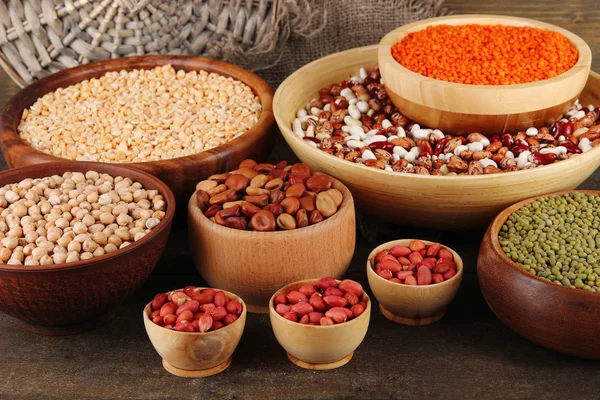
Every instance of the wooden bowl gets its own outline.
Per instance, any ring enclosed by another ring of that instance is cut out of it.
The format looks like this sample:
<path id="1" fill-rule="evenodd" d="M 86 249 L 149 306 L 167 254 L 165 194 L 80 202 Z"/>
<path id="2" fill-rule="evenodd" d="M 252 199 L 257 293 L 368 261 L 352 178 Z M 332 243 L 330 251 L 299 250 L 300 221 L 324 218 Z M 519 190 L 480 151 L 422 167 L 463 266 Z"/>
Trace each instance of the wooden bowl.
<path id="1" fill-rule="evenodd" d="M 502 211 L 493 221 L 486 232 L 480 248 L 477 269 L 479 285 L 486 301 L 492 310 L 503 323 L 520 335 L 542 346 L 564 353 L 587 358 L 600 359 L 600 294 L 561 286 L 554 284 L 532 275 L 508 258 L 501 248 L 498 238 L 498 233 L 505 222 L 514 211 L 542 197 L 573 192 L 563 191 L 547 195 L 534 197 L 515 204 Z M 576 192 L 600 195 L 600 191 L 581 190 Z"/>
<path id="2" fill-rule="evenodd" d="M 345 274 L 353 255 L 355 243 L 355 215 L 353 198 L 348 189 L 338 181 L 334 179 L 333 187 L 341 191 L 345 198 L 335 215 L 315 225 L 288 231 L 265 232 L 243 231 L 222 226 L 208 219 L 198 207 L 195 195 L 191 196 L 188 205 L 188 221 L 190 246 L 196 267 L 202 276 L 211 286 L 225 288 L 239 294 L 247 302 L 249 312 L 268 313 L 268 302 L 273 292 L 287 283 L 316 276 L 329 276 L 340 278 Z"/>
<path id="3" fill-rule="evenodd" d="M 222 372 L 231 364 L 232 356 L 241 338 L 245 325 L 247 312 L 245 303 L 240 297 L 230 292 L 224 291 L 232 300 L 238 300 L 243 308 L 241 316 L 233 323 L 218 330 L 203 333 L 197 332 L 180 332 L 167 329 L 153 323 L 149 317 L 151 313 L 151 302 L 146 305 L 143 312 L 143 319 L 147 334 L 154 347 L 161 357 L 163 366 L 167 371 L 177 376 L 191 378 L 208 377 Z"/>
<path id="4" fill-rule="evenodd" d="M 289 359 L 296 365 L 310 370 L 325 370 L 338 368 L 346 364 L 352 359 L 354 352 L 363 340 L 367 332 L 370 319 L 371 307 L 370 297 L 364 292 L 360 301 L 366 302 L 365 312 L 357 317 L 347 322 L 328 326 L 316 326 L 297 323 L 285 319 L 275 311 L 275 298 L 281 294 L 286 294 L 306 284 L 316 283 L 319 279 L 309 279 L 286 285 L 276 292 L 269 301 L 269 312 L 271 325 L 277 340 L 286 351 Z"/>
<path id="5" fill-rule="evenodd" d="M 0 264 L 0 310 L 18 319 L 25 328 L 36 333 L 50 335 L 63 335 L 79 333 L 102 325 L 111 319 L 120 303 L 139 288 L 152 272 L 166 245 L 175 211 L 175 199 L 169 188 L 157 178 L 142 171 L 115 165 L 85 162 L 56 162 L 29 166 L 0 172 L 0 187 L 27 178 L 45 177 L 66 172 L 84 172 L 92 170 L 117 176 L 125 176 L 142 183 L 145 188 L 159 190 L 166 204 L 166 215 L 159 225 L 144 237 L 123 249 L 87 260 L 57 265 L 23 266 Z"/>
<path id="6" fill-rule="evenodd" d="M 430 324 L 439 320 L 445 315 L 447 307 L 457 293 L 463 277 L 463 262 L 460 256 L 453 250 L 445 246 L 442 247 L 452 252 L 457 268 L 457 275 L 441 283 L 424 286 L 415 286 L 400 284 L 388 281 L 375 273 L 373 259 L 381 251 L 397 245 L 408 246 L 414 239 L 402 239 L 385 243 L 374 249 L 370 254 L 366 263 L 367 277 L 374 296 L 379 302 L 379 308 L 383 315 L 390 320 L 400 324 L 421 326 Z M 420 240 L 429 246 L 435 242 Z"/>
<path id="7" fill-rule="evenodd" d="M 485 15 L 453 15 L 428 19 L 405 25 L 387 34 L 380 42 L 378 56 L 382 78 L 391 99 L 404 115 L 425 126 L 436 128 L 446 132 L 462 135 L 477 132 L 488 134 L 525 130 L 532 126 L 549 125 L 562 116 L 579 96 L 585 85 L 590 71 L 592 57 L 590 48 L 580 37 L 566 30 L 550 24 L 534 20 L 507 16 Z M 565 36 L 579 51 L 579 59 L 572 68 L 553 78 L 530 83 L 510 85 L 473 85 L 453 83 L 427 77 L 414 72 L 404 67 L 392 57 L 391 47 L 412 32 L 420 31 L 428 26 L 443 25 L 460 25 L 469 24 L 523 26 L 531 27 L 558 32 Z"/>
<path id="8" fill-rule="evenodd" d="M 432 225 L 438 229 L 457 229 L 484 226 L 489 223 L 498 212 L 515 202 L 540 194 L 575 188 L 592 174 L 600 164 L 600 147 L 564 161 L 538 168 L 492 175 L 466 176 L 428 176 L 384 171 L 343 160 L 309 145 L 292 132 L 291 126 L 297 111 L 315 96 L 319 89 L 357 74 L 360 67 L 370 67 L 377 63 L 377 45 L 349 50 L 331 55 L 308 64 L 289 76 L 279 87 L 274 98 L 274 111 L 276 120 L 285 139 L 299 159 L 308 164 L 315 170 L 334 176 L 348 186 L 361 210 L 387 221 L 419 227 Z M 592 72 L 580 99 L 585 104 L 595 103 L 600 105 L 600 76 Z"/>
<path id="9" fill-rule="evenodd" d="M 263 109 L 257 123 L 245 133 L 225 144 L 193 155 L 165 160 L 134 163 L 115 163 L 115 165 L 134 167 L 156 176 L 165 182 L 173 191 L 178 202 L 185 202 L 195 188 L 196 183 L 213 174 L 230 170 L 247 158 L 262 159 L 269 153 L 272 144 L 274 121 L 272 110 L 273 91 L 269 84 L 253 73 L 231 64 L 211 59 L 174 55 L 149 55 L 112 59 L 83 65 L 55 73 L 31 84 L 16 94 L 3 110 L 0 122 L 0 148 L 10 168 L 55 161 L 65 160 L 34 149 L 21 139 L 17 130 L 24 109 L 28 108 L 40 97 L 59 88 L 68 86 L 90 78 L 99 77 L 110 71 L 141 69 L 150 69 L 160 65 L 170 64 L 177 70 L 181 69 L 186 71 L 203 70 L 234 78 L 247 84 L 260 99 Z"/>

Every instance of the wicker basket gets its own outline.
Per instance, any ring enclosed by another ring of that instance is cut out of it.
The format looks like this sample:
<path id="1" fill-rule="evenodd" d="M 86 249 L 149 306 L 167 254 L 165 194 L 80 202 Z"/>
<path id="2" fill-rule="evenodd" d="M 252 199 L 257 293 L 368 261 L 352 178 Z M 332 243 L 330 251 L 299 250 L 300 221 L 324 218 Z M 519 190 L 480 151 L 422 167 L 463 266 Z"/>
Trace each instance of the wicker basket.
<path id="1" fill-rule="evenodd" d="M 59 70 L 103 59 L 152 53 L 198 55 L 213 58 L 223 58 L 224 54 L 232 49 L 243 52 L 258 47 L 265 48 L 264 41 L 273 41 L 279 0 L 0 0 L 0 64 L 16 83 L 22 87 L 34 80 Z"/>

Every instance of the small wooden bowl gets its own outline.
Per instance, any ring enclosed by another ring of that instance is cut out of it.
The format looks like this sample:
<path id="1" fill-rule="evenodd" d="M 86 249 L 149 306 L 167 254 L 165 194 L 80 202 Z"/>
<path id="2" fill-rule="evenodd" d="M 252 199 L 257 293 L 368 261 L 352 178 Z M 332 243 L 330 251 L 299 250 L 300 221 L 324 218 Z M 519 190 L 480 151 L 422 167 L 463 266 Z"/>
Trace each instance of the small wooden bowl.
<path id="1" fill-rule="evenodd" d="M 391 32 L 383 38 L 379 45 L 379 64 L 382 77 L 388 93 L 395 105 L 409 118 L 425 126 L 439 129 L 445 132 L 462 135 L 477 132 L 488 134 L 525 130 L 532 126 L 549 125 L 562 116 L 579 96 L 585 85 L 590 71 L 592 57 L 590 48 L 580 37 L 566 30 L 550 24 L 534 20 L 507 16 L 485 15 L 453 15 L 428 19 L 405 25 Z M 553 78 L 530 83 L 510 85 L 472 85 L 453 83 L 427 77 L 414 72 L 404 67 L 393 58 L 391 48 L 411 32 L 420 31 L 428 26 L 443 25 L 462 25 L 467 24 L 525 26 L 558 32 L 565 36 L 579 51 L 579 59 L 572 68 Z"/>
<path id="2" fill-rule="evenodd" d="M 318 370 L 326 370 L 338 368 L 346 364 L 352 359 L 354 352 L 363 340 L 367 332 L 370 319 L 371 307 L 370 297 L 364 292 L 360 301 L 366 302 L 366 310 L 356 318 L 344 323 L 327 326 L 316 326 L 297 323 L 287 320 L 276 312 L 274 303 L 277 296 L 297 289 L 306 284 L 316 283 L 319 279 L 309 279 L 286 285 L 276 292 L 269 301 L 269 312 L 271 325 L 277 340 L 286 351 L 289 359 L 296 365 L 305 369 Z"/>
<path id="3" fill-rule="evenodd" d="M 384 171 L 343 160 L 311 146 L 294 134 L 291 127 L 297 111 L 318 94 L 318 90 L 357 74 L 361 67 L 370 67 L 377 63 L 377 45 L 348 50 L 328 56 L 309 63 L 292 74 L 279 87 L 274 98 L 274 113 L 282 135 L 299 159 L 308 164 L 315 170 L 328 174 L 340 180 L 350 189 L 360 209 L 383 220 L 416 227 L 433 226 L 437 229 L 458 229 L 485 226 L 503 209 L 514 203 L 536 195 L 575 188 L 591 175 L 600 165 L 600 147 L 558 163 L 537 168 L 500 174 L 471 176 L 428 176 Z M 600 104 L 600 76 L 592 71 L 580 100 L 584 104 Z"/>
<path id="4" fill-rule="evenodd" d="M 520 335 L 540 345 L 560 352 L 585 358 L 600 359 L 600 294 L 556 285 L 530 274 L 507 257 L 499 244 L 498 235 L 501 228 L 511 214 L 520 208 L 542 197 L 577 192 L 600 195 L 600 191 L 580 190 L 578 191 L 564 191 L 531 198 L 510 206 L 499 214 L 492 222 L 485 234 L 479 252 L 477 271 L 479 285 L 486 301 L 492 310 L 503 323 Z"/>
<path id="5" fill-rule="evenodd" d="M 143 312 L 144 325 L 149 338 L 155 349 L 161 355 L 163 367 L 170 373 L 180 377 L 193 378 L 208 377 L 222 372 L 231 364 L 232 356 L 240 341 L 245 325 L 247 312 L 245 303 L 240 297 L 228 291 L 224 291 L 230 299 L 239 301 L 242 305 L 242 315 L 233 323 L 218 330 L 203 333 L 199 332 L 180 332 L 167 329 L 153 323 L 149 317 L 151 313 L 151 302 L 146 305 Z"/>
<path id="6" fill-rule="evenodd" d="M 340 278 L 345 274 L 353 255 L 355 243 L 355 220 L 354 201 L 348 189 L 338 181 L 334 179 L 333 187 L 341 191 L 345 199 L 335 215 L 315 225 L 288 231 L 265 232 L 243 231 L 222 226 L 208 219 L 198 207 L 195 195 L 191 196 L 188 205 L 188 221 L 190 245 L 196 267 L 204 279 L 212 286 L 226 288 L 237 293 L 247 301 L 249 312 L 268 313 L 268 302 L 271 294 L 283 285 L 289 282 L 316 276 L 329 276 Z"/>
<path id="7" fill-rule="evenodd" d="M 83 162 L 59 162 L 34 165 L 0 172 L 0 187 L 27 178 L 38 178 L 66 172 L 85 172 L 91 170 L 116 176 L 125 176 L 142 183 L 145 188 L 159 190 L 166 204 L 166 215 L 159 225 L 143 238 L 120 250 L 87 260 L 57 265 L 25 266 L 0 264 L 0 310 L 17 318 L 25 328 L 38 334 L 53 335 L 65 335 L 83 332 L 107 323 L 115 313 L 117 306 L 143 284 L 154 268 L 166 246 L 175 210 L 175 199 L 169 188 L 157 178 L 142 171 L 117 165 Z"/>
<path id="8" fill-rule="evenodd" d="M 256 75 L 238 66 L 212 59 L 174 55 L 149 55 L 142 56 L 118 58 L 87 64 L 61 71 L 34 82 L 16 94 L 8 103 L 2 113 L 0 123 L 0 148 L 10 168 L 48 162 L 65 160 L 34 149 L 21 139 L 17 130 L 23 111 L 31 106 L 40 97 L 59 88 L 66 87 L 84 80 L 102 76 L 110 71 L 141 69 L 151 69 L 159 65 L 171 64 L 175 69 L 188 71 L 203 70 L 234 78 L 247 84 L 261 100 L 262 111 L 258 121 L 251 129 L 228 143 L 193 155 L 165 160 L 134 163 L 115 163 L 114 165 L 134 167 L 156 176 L 165 182 L 173 191 L 178 202 L 185 202 L 195 188 L 196 183 L 213 174 L 230 170 L 246 158 L 263 159 L 268 153 L 272 145 L 274 122 L 272 107 L 273 92 L 269 84 Z"/>
<path id="9" fill-rule="evenodd" d="M 457 269 L 457 274 L 448 280 L 440 283 L 424 286 L 415 286 L 400 284 L 388 281 L 376 274 L 373 268 L 373 259 L 381 251 L 397 245 L 408 246 L 414 239 L 402 239 L 385 243 L 374 249 L 369 255 L 366 266 L 369 284 L 373 294 L 380 304 L 379 309 L 386 318 L 397 323 L 416 326 L 427 325 L 437 321 L 445 315 L 447 307 L 458 291 L 463 275 L 463 260 L 453 249 L 443 246 L 453 254 Z M 429 246 L 435 242 L 420 240 Z"/>

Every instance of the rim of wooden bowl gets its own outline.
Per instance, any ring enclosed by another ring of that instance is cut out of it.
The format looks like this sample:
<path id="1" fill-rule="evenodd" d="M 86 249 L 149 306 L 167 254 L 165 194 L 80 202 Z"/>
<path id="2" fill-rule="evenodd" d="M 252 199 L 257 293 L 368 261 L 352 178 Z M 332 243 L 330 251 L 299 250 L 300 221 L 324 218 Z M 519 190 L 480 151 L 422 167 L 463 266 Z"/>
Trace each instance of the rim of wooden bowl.
<path id="1" fill-rule="evenodd" d="M 457 273 L 449 279 L 439 283 L 433 283 L 429 285 L 408 285 L 395 283 L 385 279 L 375 273 L 371 261 L 379 252 L 397 245 L 406 245 L 403 243 L 409 243 L 415 240 L 418 240 L 428 245 L 439 243 L 420 239 L 399 239 L 384 243 L 372 250 L 367 259 L 366 265 L 367 269 L 367 273 L 375 276 L 379 279 L 387 284 L 393 285 L 393 287 L 403 287 L 410 288 L 417 290 L 425 290 L 432 287 L 441 287 L 456 279 L 460 279 L 464 272 L 464 268 L 463 261 L 459 254 L 456 251 L 449 247 L 440 243 L 441 247 L 450 251 L 453 255 L 455 263 L 457 267 Z"/>
<path id="2" fill-rule="evenodd" d="M 0 115 L 0 144 L 5 148 L 5 142 L 15 142 L 30 149 L 29 154 L 36 154 L 43 155 L 51 161 L 78 161 L 58 157 L 50 153 L 46 153 L 36 149 L 21 139 L 17 128 L 24 110 L 32 106 L 37 99 L 48 93 L 76 83 L 62 84 L 75 72 L 93 71 L 96 78 L 100 77 L 109 72 L 114 71 L 141 69 L 152 69 L 159 66 L 170 64 L 176 69 L 213 72 L 242 82 L 252 89 L 253 93 L 259 98 L 261 105 L 261 111 L 258 121 L 248 130 L 225 144 L 190 155 L 162 160 L 152 160 L 132 163 L 98 162 L 104 164 L 137 167 L 150 164 L 165 165 L 173 160 L 197 162 L 222 153 L 235 152 L 240 142 L 246 142 L 260 139 L 262 135 L 274 121 L 273 104 L 273 89 L 268 83 L 257 75 L 243 68 L 223 61 L 199 57 L 179 55 L 155 55 L 135 56 L 104 60 L 78 66 L 60 71 L 33 82 L 15 94 L 3 109 Z M 187 69 L 173 64 L 187 62 L 197 67 Z M 28 92 L 34 92 L 37 96 L 33 102 L 26 101 Z M 124 59 L 132 62 L 125 68 L 116 68 L 122 65 Z"/>
<path id="3" fill-rule="evenodd" d="M 232 230 L 237 232 L 241 235 L 247 234 L 248 235 L 294 235 L 297 231 L 307 232 L 311 229 L 318 229 L 323 227 L 336 217 L 341 218 L 340 213 L 343 208 L 345 210 L 349 207 L 355 205 L 350 191 L 341 181 L 331 176 L 329 177 L 333 180 L 332 188 L 335 188 L 334 185 L 339 185 L 337 189 L 343 194 L 343 200 L 340 206 L 334 215 L 316 224 L 310 225 L 305 227 L 288 230 L 265 231 L 241 230 L 221 225 L 211 220 L 205 216 L 204 211 L 200 210 L 197 214 L 202 223 L 211 223 L 215 225 L 215 229 L 224 230 Z M 190 198 L 189 203 L 195 208 L 199 209 L 196 200 L 196 190 Z"/>
<path id="4" fill-rule="evenodd" d="M 600 293 L 591 292 L 581 289 L 567 287 L 550 282 L 528 272 L 509 258 L 500 246 L 498 233 L 510 215 L 522 207 L 539 199 L 549 197 L 565 194 L 578 193 L 592 194 L 600 196 L 600 191 L 596 190 L 566 190 L 533 197 L 523 200 L 508 207 L 499 213 L 492 222 L 489 227 L 491 249 L 512 268 L 527 277 L 538 281 L 560 290 L 566 290 L 575 291 L 584 295 L 595 296 L 600 296 Z"/>
<path id="5" fill-rule="evenodd" d="M 217 330 L 204 332 L 184 332 L 173 330 L 165 330 L 175 334 L 186 335 L 191 335 L 206 336 L 217 333 L 221 333 L 225 330 L 241 321 L 243 316 L 247 315 L 247 308 L 246 304 L 241 297 L 231 292 L 222 289 L 205 287 L 198 287 L 203 290 L 206 289 L 214 289 L 217 291 L 221 291 L 227 294 L 229 297 L 239 301 L 243 307 L 242 312 L 236 321 L 229 325 L 225 325 L 221 328 Z M 146 320 L 150 323 L 154 325 L 158 328 L 165 329 L 165 328 L 155 324 L 150 320 L 149 316 L 151 312 L 151 305 L 152 301 L 150 301 L 144 308 L 142 312 L 144 320 Z M 183 290 L 184 288 L 176 289 L 164 293 L 167 295 L 175 291 L 179 290 Z"/>
<path id="6" fill-rule="evenodd" d="M 94 162 L 72 161 L 62 161 L 37 164 L 7 170 L 0 172 L 0 179 L 19 175 L 25 172 L 45 171 L 50 167 L 59 167 L 66 172 L 73 172 L 73 167 L 82 170 L 95 171 L 101 173 L 107 173 L 114 177 L 118 176 L 129 177 L 133 180 L 140 181 L 135 175 L 141 176 L 144 180 L 149 181 L 155 186 L 163 197 L 166 205 L 165 216 L 158 225 L 142 238 L 121 249 L 99 256 L 95 256 L 87 260 L 81 260 L 69 263 L 32 266 L 0 264 L 0 272 L 16 272 L 29 273 L 50 272 L 84 268 L 93 268 L 99 263 L 103 263 L 134 251 L 156 237 L 166 229 L 168 229 L 175 213 L 176 203 L 173 193 L 166 184 L 156 177 L 144 171 L 114 164 L 107 164 Z M 106 169 L 118 169 L 118 172 L 106 172 Z"/>
<path id="7" fill-rule="evenodd" d="M 349 327 L 353 322 L 358 320 L 362 317 L 371 313 L 371 300 L 368 294 L 363 289 L 363 302 L 365 299 L 366 307 L 362 314 L 350 320 L 339 324 L 329 325 L 316 325 L 302 324 L 285 319 L 275 311 L 274 300 L 280 293 L 288 289 L 289 287 L 301 284 L 317 283 L 322 278 L 313 278 L 293 282 L 286 285 L 277 290 L 271 297 L 269 300 L 269 307 L 270 313 L 283 322 L 291 324 L 298 325 L 302 327 L 311 329 L 312 328 L 318 329 L 320 328 L 327 329 L 343 327 Z M 338 284 L 343 280 L 335 279 Z"/>
<path id="8" fill-rule="evenodd" d="M 346 168 L 367 169 L 375 174 L 382 174 L 391 179 L 404 179 L 420 181 L 429 180 L 441 182 L 447 180 L 453 185 L 462 180 L 488 180 L 507 179 L 507 177 L 528 177 L 528 179 L 536 179 L 538 174 L 551 174 L 553 170 L 557 173 L 559 168 L 568 168 L 584 156 L 586 161 L 593 158 L 600 158 L 600 145 L 585 153 L 577 154 L 567 159 L 534 168 L 493 174 L 450 176 L 427 175 L 388 171 L 370 167 L 348 161 L 327 153 L 311 145 L 292 132 L 291 123 L 295 117 L 297 110 L 284 109 L 280 107 L 282 97 L 288 96 L 290 92 L 288 88 L 293 82 L 300 79 L 306 82 L 306 76 L 316 73 L 323 62 L 327 62 L 356 51 L 365 52 L 376 50 L 378 45 L 372 45 L 351 49 L 326 56 L 308 63 L 287 77 L 280 85 L 276 91 L 273 100 L 273 110 L 277 124 L 281 133 L 287 141 L 293 140 L 299 142 L 315 155 L 325 157 L 329 164 L 341 170 Z M 294 116 L 291 120 L 289 125 L 285 123 L 283 115 L 291 114 Z M 590 75 L 600 81 L 600 75 L 590 70 Z M 372 62 L 377 64 L 377 59 Z M 306 99 L 305 103 L 311 99 Z M 314 92 L 317 93 L 318 87 Z"/>
<path id="9" fill-rule="evenodd" d="M 379 64 L 386 63 L 392 69 L 393 73 L 404 75 L 410 80 L 418 81 L 423 85 L 439 88 L 463 90 L 480 94 L 502 91 L 507 94 L 521 90 L 528 90 L 543 86 L 557 83 L 570 78 L 584 70 L 590 70 L 592 56 L 590 47 L 581 37 L 565 29 L 552 24 L 532 19 L 502 15 L 472 14 L 452 15 L 427 19 L 404 25 L 392 31 L 383 37 L 378 47 L 378 58 Z M 531 27 L 561 33 L 578 51 L 578 60 L 571 68 L 552 78 L 526 83 L 506 85 L 480 85 L 456 83 L 428 77 L 412 71 L 402 65 L 394 59 L 391 53 L 391 47 L 409 34 L 424 29 L 429 26 L 442 25 L 446 23 L 450 25 L 481 24 L 487 24 L 496 25 L 500 24 L 521 27 Z M 528 112 L 540 109 L 539 105 L 526 105 L 522 112 Z M 484 113 L 488 115 L 501 114 L 507 114 L 506 110 L 494 113 L 493 110 L 488 110 Z M 470 111 L 461 109 L 453 110 L 443 107 L 444 111 L 467 113 Z M 424 106 L 429 106 L 413 98 L 408 99 Z M 572 96 L 562 96 L 566 98 L 560 101 L 569 101 Z M 469 21 L 461 23 L 461 19 Z M 471 20 L 481 20 L 481 22 L 475 22 Z"/>

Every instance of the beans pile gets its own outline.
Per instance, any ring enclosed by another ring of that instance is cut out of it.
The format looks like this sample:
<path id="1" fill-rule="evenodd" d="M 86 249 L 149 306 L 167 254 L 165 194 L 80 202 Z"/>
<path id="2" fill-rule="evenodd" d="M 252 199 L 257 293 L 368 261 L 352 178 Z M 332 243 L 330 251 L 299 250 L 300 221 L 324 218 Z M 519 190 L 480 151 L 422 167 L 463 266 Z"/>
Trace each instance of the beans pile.
<path id="1" fill-rule="evenodd" d="M 205 332 L 214 331 L 235 322 L 242 313 L 243 307 L 240 301 L 230 299 L 226 293 L 211 288 L 203 289 L 192 286 L 188 286 L 182 290 L 177 290 L 167 294 L 161 293 L 157 294 L 151 303 L 151 313 L 149 318 L 156 324 L 167 329 L 183 332 Z"/>
<path id="2" fill-rule="evenodd" d="M 465 137 L 446 135 L 439 130 L 422 127 L 401 114 L 391 101 L 381 80 L 379 70 L 376 65 L 369 74 L 361 67 L 359 74 L 346 81 L 319 90 L 319 96 L 298 111 L 292 126 L 293 132 L 308 144 L 337 157 L 381 170 L 428 175 L 474 175 L 507 172 L 533 168 L 566 159 L 576 154 L 587 152 L 600 143 L 600 112 L 592 105 L 585 107 L 578 103 L 574 104 L 564 117 L 549 127 L 532 128 L 513 134 L 495 135 L 489 138 L 479 133 L 472 133 Z"/>
<path id="3" fill-rule="evenodd" d="M 343 196 L 340 191 L 332 187 L 333 181 L 330 176 L 323 174 L 313 174 L 308 164 L 298 163 L 290 166 L 284 160 L 276 165 L 262 163 L 258 164 L 252 160 L 246 160 L 239 164 L 238 170 L 222 174 L 214 175 L 196 185 L 196 196 L 198 205 L 205 215 L 218 224 L 235 229 L 261 231 L 290 230 L 318 223 L 335 214 L 343 201 Z"/>
<path id="4" fill-rule="evenodd" d="M 528 272 L 541 278 L 559 285 L 600 293 L 600 268 L 598 264 L 600 260 L 600 196 L 577 192 L 567 194 L 545 197 L 523 206 L 511 214 L 499 232 L 499 242 L 508 257 Z"/>
<path id="5" fill-rule="evenodd" d="M 418 239 L 410 242 L 409 246 L 402 246 L 398 245 L 391 248 L 380 251 L 375 257 L 373 261 L 375 272 L 381 277 L 392 282 L 409 285 L 427 285 L 439 283 L 452 278 L 457 272 L 457 267 L 454 261 L 453 254 L 438 243 L 428 246 Z"/>
<path id="6" fill-rule="evenodd" d="M 321 279 L 314 284 L 309 284 L 302 286 L 297 290 L 291 291 L 286 295 L 278 295 L 274 301 L 275 310 L 278 314 L 291 321 L 311 325 L 332 325 L 346 322 L 361 315 L 366 310 L 366 304 L 360 300 L 363 294 L 363 289 L 359 282 L 347 279 L 342 281 L 338 284 L 334 278 L 328 277 Z"/>
<path id="7" fill-rule="evenodd" d="M 552 78 L 566 71 L 575 65 L 579 56 L 577 50 L 565 36 L 557 32 L 524 26 L 466 24 L 457 26 L 445 25 L 428 26 L 426 29 L 410 33 L 392 47 L 391 51 L 394 59 L 409 70 L 428 77 L 445 81 L 465 84 L 486 85 L 504 85 L 526 83 Z"/>
<path id="8" fill-rule="evenodd" d="M 117 162 L 138 162 L 162 160 L 195 154 L 223 144 L 244 133 L 258 121 L 261 108 L 260 100 L 247 85 L 234 79 L 203 71 L 177 71 L 169 64 L 151 69 L 113 72 L 46 94 L 24 111 L 18 129 L 21 138 L 35 149 L 58 157 L 82 161 Z"/>
<path id="9" fill-rule="evenodd" d="M 0 187 L 0 263 L 30 266 L 70 263 L 114 252 L 142 238 L 158 225 L 165 216 L 165 202 L 157 190 L 145 190 L 140 182 L 134 182 L 129 178 L 117 177 L 89 170 L 85 174 L 78 172 L 66 172 L 61 176 L 56 175 L 42 178 L 27 179 Z"/>

